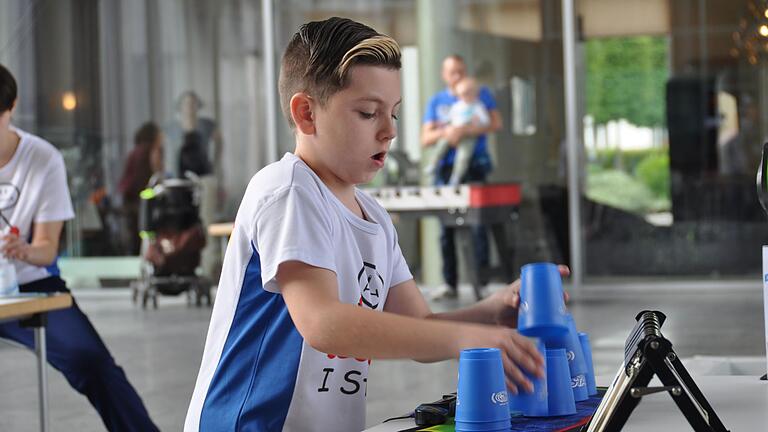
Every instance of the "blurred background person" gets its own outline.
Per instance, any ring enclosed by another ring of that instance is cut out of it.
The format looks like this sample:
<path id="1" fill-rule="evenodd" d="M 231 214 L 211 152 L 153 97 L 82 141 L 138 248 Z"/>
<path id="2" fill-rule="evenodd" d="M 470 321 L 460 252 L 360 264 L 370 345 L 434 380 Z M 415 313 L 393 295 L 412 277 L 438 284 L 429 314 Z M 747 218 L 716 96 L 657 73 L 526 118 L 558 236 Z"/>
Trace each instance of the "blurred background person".
<path id="1" fill-rule="evenodd" d="M 0 64 L 0 183 L 13 186 L 18 192 L 18 198 L 3 215 L 18 232 L 12 234 L 4 225 L 0 253 L 13 262 L 18 279 L 20 293 L 71 293 L 61 276 L 58 264 L 59 244 L 64 222 L 73 219 L 75 215 L 69 190 L 64 160 L 60 152 L 48 141 L 14 127 L 10 122 L 17 104 L 17 87 L 15 79 L 5 67 Z M 99 414 L 106 428 L 111 431 L 157 431 L 141 399 L 109 351 L 89 319 L 74 300 L 72 307 L 47 313 L 46 341 L 47 361 L 56 369 L 62 373 L 72 387 L 87 398 Z M 0 323 L 0 338 L 10 339 L 33 350 L 35 345 L 33 331 L 16 320 Z"/>
<path id="2" fill-rule="evenodd" d="M 118 185 L 118 191 L 122 198 L 125 226 L 123 243 L 128 254 L 139 255 L 140 243 L 138 228 L 139 194 L 147 185 L 151 177 L 155 174 L 163 171 L 163 135 L 158 126 L 152 122 L 147 122 L 140 127 L 134 136 L 134 146 L 127 158 L 121 178 Z"/>
<path id="3" fill-rule="evenodd" d="M 183 143 L 179 153 L 178 169 L 179 175 L 183 177 L 186 172 L 191 172 L 200 177 L 208 175 L 212 173 L 212 167 L 207 154 L 203 146 L 201 134 L 196 131 L 191 131 L 184 134 Z"/>
<path id="4" fill-rule="evenodd" d="M 493 167 L 487 148 L 487 134 L 498 131 L 501 127 L 502 123 L 496 102 L 489 88 L 481 85 L 477 97 L 489 114 L 490 122 L 483 125 L 467 124 L 460 126 L 452 126 L 450 117 L 451 107 L 458 101 L 457 86 L 467 76 L 466 65 L 462 57 L 454 54 L 445 58 L 442 65 L 441 75 L 446 87 L 431 98 L 426 108 L 422 122 L 421 139 L 422 147 L 432 147 L 442 140 L 448 142 L 450 148 L 439 160 L 434 170 L 435 185 L 448 185 L 455 170 L 456 148 L 462 140 L 474 138 L 475 143 L 466 172 L 459 179 L 460 183 L 485 182 Z M 443 263 L 442 272 L 445 284 L 433 292 L 433 298 L 449 297 L 456 298 L 458 282 L 455 236 L 454 228 L 443 225 L 440 240 Z M 472 235 L 475 260 L 467 265 L 477 265 L 481 285 L 488 283 L 486 273 L 481 270 L 489 266 L 489 247 L 486 227 L 482 225 L 472 226 Z"/>
<path id="5" fill-rule="evenodd" d="M 179 98 L 176 105 L 177 110 L 175 118 L 167 128 L 166 171 L 173 172 L 180 177 L 183 173 L 175 172 L 179 167 L 179 161 L 186 134 L 195 131 L 199 136 L 199 144 L 203 153 L 210 160 L 216 163 L 220 151 L 217 147 L 218 131 L 216 122 L 212 119 L 200 115 L 200 111 L 203 107 L 202 99 L 193 91 L 185 91 Z"/>

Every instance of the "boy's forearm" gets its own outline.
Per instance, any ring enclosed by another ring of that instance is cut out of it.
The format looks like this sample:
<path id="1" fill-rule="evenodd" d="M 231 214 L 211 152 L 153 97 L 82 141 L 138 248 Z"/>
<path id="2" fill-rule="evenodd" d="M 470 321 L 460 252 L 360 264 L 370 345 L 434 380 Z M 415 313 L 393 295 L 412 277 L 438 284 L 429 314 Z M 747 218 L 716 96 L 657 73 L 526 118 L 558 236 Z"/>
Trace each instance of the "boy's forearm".
<path id="1" fill-rule="evenodd" d="M 49 266 L 53 263 L 57 256 L 56 246 L 46 242 L 45 243 L 33 244 L 29 245 L 26 250 L 26 256 L 23 261 L 36 266 Z"/>
<path id="2" fill-rule="evenodd" d="M 496 296 L 490 296 L 468 307 L 439 313 L 434 313 L 427 318 L 432 319 L 467 322 L 492 325 L 498 325 L 501 311 L 501 302 L 494 298 Z"/>
<path id="3" fill-rule="evenodd" d="M 422 319 L 403 316 L 385 312 L 377 312 L 346 304 L 338 304 L 322 312 L 324 316 L 319 320 L 322 324 L 312 332 L 315 336 L 312 340 L 308 341 L 313 348 L 326 353 L 358 358 L 376 358 L 385 359 L 408 358 L 424 362 L 438 361 L 457 357 L 462 349 L 469 348 L 466 341 L 472 339 L 469 335 L 474 332 L 481 332 L 485 330 L 483 326 L 432 319 Z"/>

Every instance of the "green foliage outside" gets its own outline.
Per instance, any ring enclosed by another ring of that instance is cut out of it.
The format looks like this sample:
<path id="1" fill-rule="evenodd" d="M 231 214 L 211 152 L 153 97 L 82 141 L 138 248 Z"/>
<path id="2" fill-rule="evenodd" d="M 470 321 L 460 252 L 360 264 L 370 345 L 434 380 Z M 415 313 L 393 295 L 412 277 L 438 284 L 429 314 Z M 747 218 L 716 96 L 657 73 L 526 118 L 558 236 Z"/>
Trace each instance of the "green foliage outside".
<path id="1" fill-rule="evenodd" d="M 638 37 L 595 39 L 586 42 L 586 70 L 587 113 L 593 117 L 596 124 L 605 124 L 612 120 L 625 119 L 638 126 L 655 127 L 665 125 L 665 85 L 669 77 L 668 45 L 666 37 L 642 36 Z"/>
<path id="2" fill-rule="evenodd" d="M 660 149 L 644 149 L 622 150 L 613 148 L 609 149 L 601 149 L 596 151 L 590 158 L 590 162 L 599 166 L 605 169 L 621 169 L 629 173 L 634 173 L 639 164 L 650 155 L 660 155 L 667 154 L 666 148 Z"/>
<path id="3" fill-rule="evenodd" d="M 635 125 L 645 127 L 665 127 L 665 85 L 669 77 L 668 44 L 666 37 L 641 36 L 622 38 L 594 39 L 586 42 L 586 91 L 587 113 L 593 118 L 596 125 L 605 124 L 613 120 L 625 119 Z M 590 199 L 637 214 L 670 210 L 670 182 L 668 149 L 655 149 L 637 150 L 603 149 L 590 156 L 587 185 L 587 195 Z"/>
<path id="4" fill-rule="evenodd" d="M 664 149 L 635 150 L 624 152 L 617 152 L 613 149 L 598 152 L 593 161 L 588 165 L 587 190 L 586 194 L 589 199 L 627 211 L 642 214 L 652 212 L 666 211 L 670 209 L 670 180 L 668 151 Z"/>
<path id="5" fill-rule="evenodd" d="M 611 169 L 596 168 L 595 170 L 590 170 L 587 182 L 587 197 L 594 201 L 627 211 L 635 213 L 645 213 L 653 206 L 654 198 L 649 188 L 623 171 Z"/>
<path id="6" fill-rule="evenodd" d="M 662 199 L 669 199 L 670 183 L 669 157 L 666 151 L 665 153 L 650 154 L 641 161 L 635 169 L 635 177 L 649 188 L 655 197 Z"/>

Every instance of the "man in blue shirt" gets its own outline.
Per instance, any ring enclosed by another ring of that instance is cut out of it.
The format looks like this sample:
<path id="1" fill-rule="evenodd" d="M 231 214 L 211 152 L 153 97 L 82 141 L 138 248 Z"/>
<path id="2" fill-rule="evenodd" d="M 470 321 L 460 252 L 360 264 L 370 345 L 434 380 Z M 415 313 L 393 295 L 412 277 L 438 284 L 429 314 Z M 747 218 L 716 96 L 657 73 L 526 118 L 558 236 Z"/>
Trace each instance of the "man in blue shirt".
<path id="1" fill-rule="evenodd" d="M 435 185 L 447 184 L 451 176 L 456 151 L 455 146 L 468 136 L 477 138 L 469 168 L 462 179 L 462 183 L 483 183 L 492 169 L 492 162 L 487 149 L 486 135 L 497 131 L 501 128 L 502 122 L 495 100 L 490 90 L 483 85 L 480 89 L 478 97 L 490 114 L 490 123 L 484 126 L 472 124 L 456 127 L 450 125 L 449 116 L 450 107 L 458 100 L 455 91 L 456 84 L 467 75 L 465 62 L 461 56 L 453 54 L 445 58 L 442 65 L 442 78 L 447 87 L 432 97 L 427 105 L 423 120 L 421 135 L 422 147 L 430 147 L 442 139 L 447 140 L 454 148 L 450 149 L 437 165 L 435 172 Z M 457 271 L 454 228 L 443 226 L 441 236 L 441 249 L 443 260 L 443 277 L 446 285 L 435 293 L 435 297 L 457 297 Z M 480 225 L 472 227 L 472 233 L 477 269 L 487 268 L 489 262 L 488 239 L 485 226 Z M 480 280 L 481 284 L 488 281 Z"/>

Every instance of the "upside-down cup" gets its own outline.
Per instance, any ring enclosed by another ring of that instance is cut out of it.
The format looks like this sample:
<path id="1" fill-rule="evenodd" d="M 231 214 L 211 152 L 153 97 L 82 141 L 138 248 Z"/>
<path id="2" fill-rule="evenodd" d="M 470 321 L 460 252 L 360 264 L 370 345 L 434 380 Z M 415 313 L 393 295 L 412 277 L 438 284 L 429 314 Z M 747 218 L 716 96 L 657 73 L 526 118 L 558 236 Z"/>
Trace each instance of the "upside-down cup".
<path id="1" fill-rule="evenodd" d="M 521 273 L 520 304 L 518 314 L 518 331 L 523 335 L 540 338 L 547 345 L 555 338 L 561 337 L 567 333 L 568 329 L 561 277 L 556 265 L 549 263 L 533 263 L 522 266 Z"/>
<path id="2" fill-rule="evenodd" d="M 496 348 L 477 348 L 464 350 L 460 354 L 455 425 L 456 432 L 503 431 L 508 431 L 510 427 L 510 417 L 505 376 L 500 350 Z"/>

